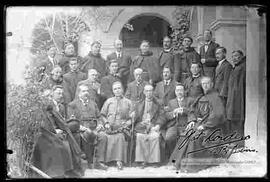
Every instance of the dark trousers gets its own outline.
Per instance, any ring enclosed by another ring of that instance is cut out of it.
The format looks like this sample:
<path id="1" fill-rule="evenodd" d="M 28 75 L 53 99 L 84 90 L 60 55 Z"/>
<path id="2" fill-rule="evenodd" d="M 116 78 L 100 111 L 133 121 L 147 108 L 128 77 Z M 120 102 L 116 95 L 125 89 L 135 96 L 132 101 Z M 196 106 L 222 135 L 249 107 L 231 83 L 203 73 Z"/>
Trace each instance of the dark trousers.
<path id="1" fill-rule="evenodd" d="M 174 126 L 167 128 L 165 136 L 165 162 L 169 162 L 168 161 L 171 155 L 174 150 L 177 140 L 177 127 L 175 124 Z"/>
<path id="2" fill-rule="evenodd" d="M 82 150 L 86 155 L 88 163 L 99 162 L 104 162 L 105 160 L 106 149 L 107 143 L 107 138 L 105 134 L 103 133 L 99 133 L 95 134 L 94 132 L 91 132 L 86 139 L 82 138 L 81 141 L 81 146 Z M 95 156 L 94 155 L 95 152 Z M 94 160 L 95 157 L 95 161 Z"/>

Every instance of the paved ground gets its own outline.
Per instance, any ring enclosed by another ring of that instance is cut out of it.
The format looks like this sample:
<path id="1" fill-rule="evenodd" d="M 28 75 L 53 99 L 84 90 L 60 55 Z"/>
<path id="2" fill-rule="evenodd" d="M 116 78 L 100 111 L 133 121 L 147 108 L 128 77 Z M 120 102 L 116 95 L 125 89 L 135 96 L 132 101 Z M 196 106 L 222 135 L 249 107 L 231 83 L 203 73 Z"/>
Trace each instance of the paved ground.
<path id="1" fill-rule="evenodd" d="M 150 177 L 154 178 L 185 177 L 226 177 L 231 177 L 250 176 L 248 177 L 257 176 L 263 176 L 266 172 L 266 162 L 265 157 L 256 153 L 239 153 L 231 155 L 229 162 L 222 163 L 221 165 L 203 170 L 197 173 L 178 173 L 174 170 L 169 169 L 165 166 L 157 168 L 149 167 L 142 169 L 135 167 L 131 168 L 127 167 L 123 169 L 125 170 L 119 171 L 114 167 L 110 167 L 107 171 L 97 170 L 89 170 L 91 169 L 86 170 L 84 178 L 134 178 L 146 177 L 144 178 Z"/>

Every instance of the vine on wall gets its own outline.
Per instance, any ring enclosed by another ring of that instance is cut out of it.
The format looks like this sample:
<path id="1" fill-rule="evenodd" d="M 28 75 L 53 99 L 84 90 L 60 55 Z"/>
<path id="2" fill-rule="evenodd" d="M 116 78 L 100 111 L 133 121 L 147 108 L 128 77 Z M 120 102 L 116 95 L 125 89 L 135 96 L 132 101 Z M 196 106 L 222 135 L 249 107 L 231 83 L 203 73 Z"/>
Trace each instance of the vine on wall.
<path id="1" fill-rule="evenodd" d="M 173 48 L 175 51 L 179 51 L 182 49 L 182 45 L 183 37 L 187 34 L 189 30 L 191 25 L 190 21 L 191 11 L 188 9 L 184 9 L 180 7 L 177 7 L 172 13 L 175 23 L 172 27 L 171 25 L 172 31 L 171 35 L 172 39 L 172 44 Z"/>

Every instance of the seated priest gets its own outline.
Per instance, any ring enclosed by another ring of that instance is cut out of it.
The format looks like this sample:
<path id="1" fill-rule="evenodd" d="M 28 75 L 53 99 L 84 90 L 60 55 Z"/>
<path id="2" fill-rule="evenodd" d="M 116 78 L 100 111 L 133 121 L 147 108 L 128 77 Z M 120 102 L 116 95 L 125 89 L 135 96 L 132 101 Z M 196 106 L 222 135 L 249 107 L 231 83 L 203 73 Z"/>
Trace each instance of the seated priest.
<path id="1" fill-rule="evenodd" d="M 88 86 L 83 84 L 79 86 L 78 91 L 78 97 L 74 99 L 71 103 L 68 104 L 67 112 L 68 118 L 75 118 L 80 121 L 79 134 L 79 142 L 83 151 L 86 155 L 86 158 L 88 163 L 88 167 L 91 168 L 106 170 L 107 166 L 104 164 L 105 160 L 106 147 L 107 143 L 107 136 L 102 132 L 98 131 L 103 128 L 103 124 L 100 116 L 100 112 L 97 105 L 93 100 L 89 99 L 89 90 Z"/>
<path id="2" fill-rule="evenodd" d="M 144 168 L 148 164 L 156 166 L 161 162 L 161 150 L 160 144 L 161 138 L 161 134 L 160 130 L 166 122 L 165 118 L 165 114 L 162 106 L 154 99 L 153 94 L 153 85 L 147 84 L 144 88 L 145 99 L 140 102 L 136 105 L 134 123 L 136 135 L 135 163 L 141 163 L 141 168 Z"/>
<path id="3" fill-rule="evenodd" d="M 212 166 L 216 164 L 216 157 L 223 157 L 227 155 L 226 150 L 226 145 L 219 146 L 221 142 L 226 143 L 230 138 L 223 136 L 224 123 L 225 119 L 225 109 L 222 101 L 217 92 L 213 88 L 213 83 L 211 77 L 202 77 L 201 82 L 204 94 L 195 101 L 191 106 L 190 111 L 188 115 L 188 124 L 186 129 L 187 131 L 186 136 L 184 140 L 179 140 L 175 148 L 175 152 L 178 154 L 171 157 L 171 161 L 176 168 L 181 170 L 185 172 L 197 172 L 208 167 Z"/>
<path id="4" fill-rule="evenodd" d="M 52 96 L 53 102 L 48 102 L 47 108 L 44 108 L 44 119 L 41 126 L 37 140 L 35 141 L 33 154 L 31 159 L 33 166 L 39 169 L 51 177 L 80 177 L 84 175 L 84 171 L 81 164 L 83 158 L 85 158 L 85 154 L 81 150 L 70 129 L 66 123 L 61 113 L 61 107 L 57 105 L 63 97 L 63 88 L 60 86 L 54 86 Z"/>
<path id="5" fill-rule="evenodd" d="M 106 158 L 106 162 L 116 162 L 117 168 L 122 171 L 123 167 L 123 163 L 127 163 L 127 148 L 128 144 L 129 130 L 131 123 L 131 119 L 133 107 L 131 101 L 123 96 L 123 87 L 121 82 L 117 81 L 112 84 L 112 88 L 114 96 L 106 100 L 101 110 L 101 115 L 103 118 L 105 125 L 105 130 L 107 134 L 107 140 L 108 138 L 107 147 Z"/>

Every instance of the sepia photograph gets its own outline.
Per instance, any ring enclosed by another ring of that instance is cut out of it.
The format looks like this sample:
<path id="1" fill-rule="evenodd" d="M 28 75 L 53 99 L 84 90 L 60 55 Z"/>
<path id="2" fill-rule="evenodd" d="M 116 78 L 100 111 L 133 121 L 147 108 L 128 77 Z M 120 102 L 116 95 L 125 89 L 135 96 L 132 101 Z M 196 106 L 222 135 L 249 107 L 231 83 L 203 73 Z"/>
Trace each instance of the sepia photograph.
<path id="1" fill-rule="evenodd" d="M 5 6 L 5 30 L 4 30 L 6 77 L 5 84 L 6 102 L 5 107 L 6 163 L 5 167 L 6 179 L 36 178 L 40 179 L 51 178 L 81 179 L 86 178 L 167 178 L 250 177 L 268 178 L 267 169 L 267 48 L 267 7 L 262 5 L 247 5 L 237 6 L 193 5 L 111 6 Z"/>

